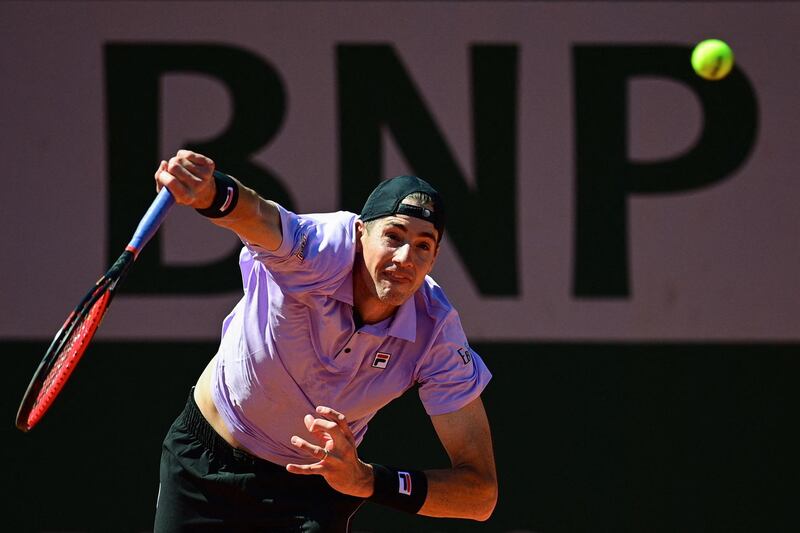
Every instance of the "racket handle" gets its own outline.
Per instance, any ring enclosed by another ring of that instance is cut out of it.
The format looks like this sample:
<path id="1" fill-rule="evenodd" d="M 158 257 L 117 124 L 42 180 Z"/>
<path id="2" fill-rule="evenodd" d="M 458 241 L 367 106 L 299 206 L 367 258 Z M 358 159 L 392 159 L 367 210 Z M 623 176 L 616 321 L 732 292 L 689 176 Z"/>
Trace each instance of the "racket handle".
<path id="1" fill-rule="evenodd" d="M 137 256 L 141 250 L 149 241 L 157 231 L 171 208 L 175 202 L 174 198 L 167 188 L 163 187 L 147 211 L 137 227 L 131 240 L 126 249 Z"/>

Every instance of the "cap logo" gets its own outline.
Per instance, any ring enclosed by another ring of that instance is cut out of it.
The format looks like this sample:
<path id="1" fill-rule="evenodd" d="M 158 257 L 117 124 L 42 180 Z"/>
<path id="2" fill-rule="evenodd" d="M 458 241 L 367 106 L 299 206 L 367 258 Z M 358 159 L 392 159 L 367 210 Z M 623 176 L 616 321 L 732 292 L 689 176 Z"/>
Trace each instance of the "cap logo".
<path id="1" fill-rule="evenodd" d="M 396 213 L 422 219 L 432 223 L 433 213 L 430 209 L 424 207 L 402 203 L 397 206 Z"/>
<path id="2" fill-rule="evenodd" d="M 364 222 L 392 215 L 405 215 L 421 219 L 431 223 L 439 233 L 439 240 L 441 240 L 445 226 L 445 208 L 443 200 L 439 194 L 430 184 L 418 177 L 405 175 L 396 177 L 382 182 L 376 187 L 367 199 L 359 217 Z M 403 203 L 403 200 L 416 193 L 420 193 L 430 198 L 431 203 L 430 208 L 417 205 Z"/>

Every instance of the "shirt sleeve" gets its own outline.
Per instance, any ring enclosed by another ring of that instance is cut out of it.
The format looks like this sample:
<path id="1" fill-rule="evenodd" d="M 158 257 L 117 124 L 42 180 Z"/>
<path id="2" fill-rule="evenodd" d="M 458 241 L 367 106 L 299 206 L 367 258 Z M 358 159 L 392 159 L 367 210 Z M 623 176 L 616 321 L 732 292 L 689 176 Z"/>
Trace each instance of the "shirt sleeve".
<path id="1" fill-rule="evenodd" d="M 452 312 L 445 321 L 441 330 L 429 351 L 419 364 L 418 371 L 419 395 L 427 414 L 431 416 L 454 412 L 468 404 L 480 395 L 492 377 L 490 372 L 479 355 L 469 346 L 456 312 Z"/>
<path id="2" fill-rule="evenodd" d="M 248 261 L 262 264 L 270 273 L 275 282 L 286 292 L 322 292 L 335 290 L 344 278 L 351 273 L 355 251 L 354 222 L 355 214 L 342 212 L 313 215 L 298 215 L 278 205 L 282 228 L 282 241 L 278 249 L 271 251 L 243 240 L 243 243 L 251 258 L 246 258 L 244 252 L 240 257 L 240 265 L 242 269 L 243 281 L 246 277 L 245 267 L 248 271 L 255 266 Z"/>

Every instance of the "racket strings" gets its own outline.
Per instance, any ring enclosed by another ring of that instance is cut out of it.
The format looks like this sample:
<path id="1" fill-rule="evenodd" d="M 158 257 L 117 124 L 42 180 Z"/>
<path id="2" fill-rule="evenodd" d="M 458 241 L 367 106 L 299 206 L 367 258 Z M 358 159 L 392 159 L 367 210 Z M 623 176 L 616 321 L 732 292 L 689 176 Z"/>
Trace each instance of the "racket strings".
<path id="1" fill-rule="evenodd" d="M 35 424 L 44 413 L 59 393 L 70 376 L 87 347 L 94 333 L 101 321 L 112 294 L 106 290 L 102 296 L 94 303 L 86 315 L 70 334 L 60 350 L 59 354 L 42 386 L 28 420 L 29 426 Z"/>

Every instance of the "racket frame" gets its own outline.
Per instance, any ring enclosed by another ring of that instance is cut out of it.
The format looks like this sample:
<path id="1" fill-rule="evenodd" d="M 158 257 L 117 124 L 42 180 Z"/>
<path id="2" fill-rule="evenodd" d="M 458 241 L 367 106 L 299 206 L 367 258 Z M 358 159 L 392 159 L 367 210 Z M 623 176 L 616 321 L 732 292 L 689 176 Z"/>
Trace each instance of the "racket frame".
<path id="1" fill-rule="evenodd" d="M 108 298 L 98 318 L 94 330 L 85 341 L 86 346 L 80 349 L 71 357 L 73 368 L 67 375 L 67 379 L 84 354 L 93 335 L 103 318 L 113 298 L 117 286 L 127 273 L 135 258 L 133 252 L 126 250 L 106 273 L 95 284 L 71 313 L 54 337 L 32 378 L 24 395 L 16 416 L 16 427 L 26 433 L 35 426 L 50 406 L 46 405 L 42 414 L 31 420 L 31 413 L 35 410 L 42 399 L 41 395 L 45 384 L 62 352 L 76 331 L 92 311 L 95 304 L 108 293 Z M 49 403 L 53 402 L 58 395 L 58 391 Z"/>
<path id="2" fill-rule="evenodd" d="M 174 198 L 167 188 L 163 187 L 139 223 L 131 240 L 120 257 L 97 282 L 70 314 L 55 336 L 33 376 L 24 394 L 17 413 L 15 424 L 17 428 L 24 432 L 30 431 L 50 408 L 89 345 L 112 300 L 118 286 L 123 279 L 143 248 L 156 232 L 175 202 Z M 35 410 L 40 399 L 43 386 L 46 382 L 56 362 L 75 331 L 92 311 L 93 306 L 107 294 L 108 298 L 94 327 L 83 341 L 85 345 L 80 348 L 72 358 L 73 364 L 59 388 L 37 416 L 32 418 L 31 413 Z"/>

